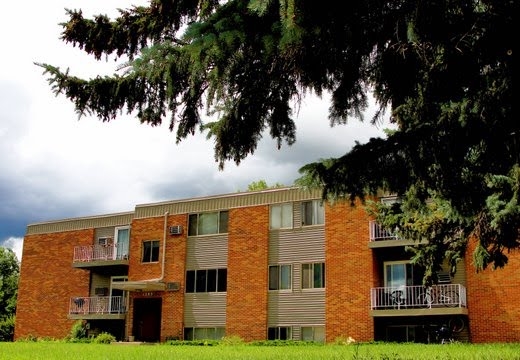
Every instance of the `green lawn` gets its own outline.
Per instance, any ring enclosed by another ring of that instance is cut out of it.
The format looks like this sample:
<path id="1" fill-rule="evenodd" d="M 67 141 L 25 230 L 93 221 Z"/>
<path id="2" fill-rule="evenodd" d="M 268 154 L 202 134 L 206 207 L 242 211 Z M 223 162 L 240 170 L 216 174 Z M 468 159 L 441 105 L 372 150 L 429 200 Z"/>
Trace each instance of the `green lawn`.
<path id="1" fill-rule="evenodd" d="M 0 359 L 19 360 L 68 360 L 119 359 L 123 360 L 164 359 L 186 360 L 245 359 L 251 360 L 260 359 L 314 360 L 329 359 L 333 360 L 346 359 L 411 359 L 415 360 L 430 359 L 506 360 L 513 359 L 520 359 L 520 343 L 508 344 L 450 344 L 446 345 L 404 344 L 385 344 L 381 343 L 373 344 L 283 346 L 237 345 L 195 346 L 184 345 L 176 346 L 164 344 L 142 345 L 125 343 L 101 344 L 83 343 L 43 342 L 8 342 L 0 343 Z"/>

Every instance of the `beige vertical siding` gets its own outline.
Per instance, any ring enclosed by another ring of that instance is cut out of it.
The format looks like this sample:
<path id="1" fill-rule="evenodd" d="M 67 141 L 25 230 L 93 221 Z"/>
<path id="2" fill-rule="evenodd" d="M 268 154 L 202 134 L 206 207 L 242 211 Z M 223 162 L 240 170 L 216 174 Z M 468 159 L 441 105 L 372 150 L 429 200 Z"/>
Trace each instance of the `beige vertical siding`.
<path id="1" fill-rule="evenodd" d="M 115 232 L 115 227 L 102 227 L 104 228 L 99 228 L 95 229 L 95 239 L 106 237 L 113 237 Z"/>
<path id="2" fill-rule="evenodd" d="M 27 227 L 26 235 L 41 234 L 88 229 L 127 225 L 131 224 L 134 214 L 133 212 L 128 212 L 126 213 L 110 214 L 97 216 L 67 219 L 30 224 Z"/>
<path id="3" fill-rule="evenodd" d="M 106 288 L 110 289 L 110 277 L 101 275 L 102 274 L 95 273 L 93 272 L 91 276 L 91 281 L 90 296 L 96 296 L 95 292 L 96 288 Z M 108 293 L 105 295 L 109 295 Z"/>
<path id="4" fill-rule="evenodd" d="M 453 277 L 452 282 L 456 284 L 460 284 L 466 286 L 467 281 L 466 280 L 466 273 L 465 262 L 463 259 L 461 262 L 460 260 L 456 267 L 456 272 Z"/>
<path id="5" fill-rule="evenodd" d="M 228 247 L 227 234 L 222 235 L 205 236 L 193 237 L 188 237 L 187 241 L 186 268 L 188 270 L 219 268 L 227 268 Z"/>
<path id="6" fill-rule="evenodd" d="M 269 264 L 292 262 L 316 262 L 325 260 L 325 235 L 323 226 L 310 226 L 292 230 L 274 230 L 270 232 L 269 247 Z"/>
<path id="7" fill-rule="evenodd" d="M 226 321 L 226 293 L 191 293 L 185 294 L 184 309 L 184 327 L 225 327 Z"/>
<path id="8" fill-rule="evenodd" d="M 301 227 L 301 201 L 293 202 L 293 229 L 271 230 L 269 244 L 269 264 L 290 264 L 292 268 L 292 291 L 271 291 L 268 295 L 268 326 L 293 326 L 292 335 L 293 339 L 299 339 L 301 335 L 301 325 L 315 324 L 320 325 L 325 323 L 325 289 L 301 289 L 301 263 L 325 262 L 325 233 L 323 225 Z"/>
<path id="9" fill-rule="evenodd" d="M 320 325 L 325 323 L 325 289 L 309 289 L 309 290 L 294 292 L 281 292 L 271 291 L 268 296 L 268 304 L 269 308 L 268 317 L 268 326 L 301 325 L 308 325 L 313 324 Z"/>
<path id="10" fill-rule="evenodd" d="M 230 194 L 191 199 L 178 200 L 151 204 L 145 204 L 136 206 L 135 211 L 136 218 L 142 218 L 159 216 L 167 212 L 171 214 L 180 214 L 219 210 L 269 204 L 315 199 L 321 198 L 321 190 L 304 190 L 300 188 L 277 188 L 260 191 L 248 192 L 241 192 Z"/>
<path id="11" fill-rule="evenodd" d="M 226 321 L 226 293 L 190 293 L 185 295 L 184 310 L 184 327 L 225 327 Z M 227 238 L 227 234 L 220 235 L 189 237 L 187 243 L 186 270 L 190 270 L 227 268 L 228 243 Z"/>

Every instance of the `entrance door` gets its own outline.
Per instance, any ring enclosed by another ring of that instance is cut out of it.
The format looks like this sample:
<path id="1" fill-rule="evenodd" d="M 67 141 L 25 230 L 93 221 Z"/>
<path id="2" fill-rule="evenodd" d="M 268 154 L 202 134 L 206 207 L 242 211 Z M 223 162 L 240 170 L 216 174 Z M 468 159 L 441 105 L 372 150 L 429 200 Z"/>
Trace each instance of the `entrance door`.
<path id="1" fill-rule="evenodd" d="M 161 315 L 162 299 L 160 298 L 139 298 L 134 300 L 134 313 L 133 332 L 136 340 L 147 342 L 159 342 L 160 340 Z"/>

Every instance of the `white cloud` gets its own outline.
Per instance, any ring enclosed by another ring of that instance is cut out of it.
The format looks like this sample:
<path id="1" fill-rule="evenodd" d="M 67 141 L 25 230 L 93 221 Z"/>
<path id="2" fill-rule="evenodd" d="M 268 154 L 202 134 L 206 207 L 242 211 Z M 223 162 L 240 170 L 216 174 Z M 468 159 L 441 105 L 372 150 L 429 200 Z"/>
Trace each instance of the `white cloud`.
<path id="1" fill-rule="evenodd" d="M 223 171 L 219 171 L 214 159 L 213 142 L 200 135 L 186 139 L 179 145 L 175 145 L 175 137 L 165 126 L 153 127 L 140 124 L 137 119 L 125 115 L 109 123 L 102 123 L 97 118 L 85 117 L 78 121 L 72 105 L 64 96 L 55 97 L 40 70 L 32 62 L 46 62 L 64 68 L 70 67 L 71 73 L 88 78 L 101 73 L 112 73 L 118 64 L 111 61 L 99 62 L 60 40 L 60 22 L 66 21 L 64 8 L 82 8 L 85 16 L 100 13 L 116 14 L 116 8 L 127 8 L 134 4 L 148 4 L 146 0 L 109 2 L 98 0 L 56 0 L 49 2 L 33 2 L 29 12 L 25 2 L 6 2 L 0 15 L 0 34 L 3 48 L 10 51 L 3 56 L 3 64 L 0 68 L 0 151 L 5 155 L 0 162 L 0 238 L 14 243 L 23 236 L 24 228 L 28 223 L 59 218 L 132 210 L 136 204 L 245 190 L 248 184 L 263 179 L 269 184 L 280 183 L 289 185 L 299 176 L 298 170 L 302 165 L 323 158 L 342 156 L 356 141 L 365 142 L 371 137 L 383 135 L 382 129 L 352 119 L 348 125 L 331 128 L 327 119 L 329 99 L 307 98 L 296 119 L 297 141 L 291 148 L 285 144 L 280 151 L 276 149 L 274 141 L 267 138 L 263 139 L 254 155 L 247 158 L 238 166 L 229 162 Z M 13 14 L 24 14 L 23 20 Z"/>
<path id="2" fill-rule="evenodd" d="M 9 249 L 13 250 L 19 261 L 21 261 L 22 257 L 23 242 L 23 238 L 13 237 L 9 237 L 11 238 L 6 239 L 3 244 L 2 246 Z"/>

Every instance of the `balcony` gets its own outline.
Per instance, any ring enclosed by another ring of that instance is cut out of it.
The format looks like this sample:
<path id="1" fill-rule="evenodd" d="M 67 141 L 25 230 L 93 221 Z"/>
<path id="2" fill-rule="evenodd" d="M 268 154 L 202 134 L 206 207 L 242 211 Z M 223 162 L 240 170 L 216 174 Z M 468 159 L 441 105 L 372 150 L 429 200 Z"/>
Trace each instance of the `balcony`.
<path id="1" fill-rule="evenodd" d="M 92 297 L 72 297 L 69 302 L 69 318 L 74 319 L 124 319 L 126 315 L 126 305 L 125 298 L 121 296 L 96 296 Z"/>
<path id="2" fill-rule="evenodd" d="M 128 265 L 128 246 L 125 247 L 117 245 L 88 245 L 86 246 L 77 246 L 74 248 L 73 261 L 73 266 L 80 268 L 88 268 L 97 266 L 118 265 Z"/>
<path id="3" fill-rule="evenodd" d="M 466 288 L 460 284 L 443 284 L 430 286 L 429 288 L 421 285 L 396 287 L 379 287 L 371 289 L 371 312 L 372 316 L 390 316 L 417 315 L 415 316 L 428 315 L 467 314 Z"/>
<path id="4" fill-rule="evenodd" d="M 407 246 L 417 244 L 412 240 L 407 240 L 399 238 L 394 231 L 389 230 L 383 228 L 380 224 L 375 221 L 369 221 L 369 248 L 379 248 L 401 246 Z M 426 241 L 421 241 L 421 243 L 426 243 Z"/>

